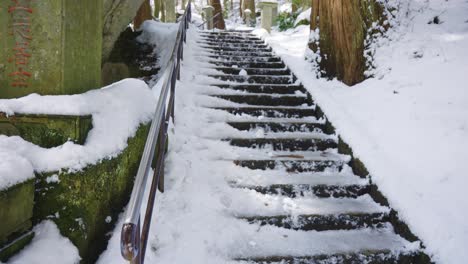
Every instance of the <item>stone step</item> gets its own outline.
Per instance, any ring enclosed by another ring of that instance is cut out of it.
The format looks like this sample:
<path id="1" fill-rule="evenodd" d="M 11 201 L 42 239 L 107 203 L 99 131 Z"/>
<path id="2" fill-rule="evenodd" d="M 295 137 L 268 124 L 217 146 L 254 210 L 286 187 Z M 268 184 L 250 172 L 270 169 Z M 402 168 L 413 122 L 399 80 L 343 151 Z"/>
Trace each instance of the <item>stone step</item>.
<path id="1" fill-rule="evenodd" d="M 260 93 L 281 94 L 295 94 L 300 92 L 305 94 L 306 90 L 302 86 L 298 85 L 286 85 L 264 84 L 210 84 L 210 86 L 214 86 L 223 89 L 228 89 L 238 91 L 243 91 L 251 93 Z"/>
<path id="2" fill-rule="evenodd" d="M 265 42 L 263 41 L 257 37 L 247 36 L 243 36 L 227 35 L 225 36 L 221 35 L 217 36 L 209 35 L 204 35 L 200 37 L 201 40 L 205 40 L 220 41 L 220 42 L 227 41 L 237 41 L 256 42 Z"/>
<path id="3" fill-rule="evenodd" d="M 232 43 L 209 41 L 200 41 L 199 44 L 204 46 L 215 47 L 223 48 L 227 47 L 238 48 L 269 48 L 269 46 L 265 44 L 256 43 L 242 42 L 236 43 Z"/>
<path id="4" fill-rule="evenodd" d="M 312 194 L 318 197 L 323 198 L 327 198 L 331 197 L 338 198 L 355 198 L 362 195 L 370 193 L 370 185 L 345 185 L 341 186 L 335 185 L 328 185 L 322 184 L 318 185 L 304 184 L 276 184 L 265 186 L 251 186 L 235 185 L 234 183 L 233 187 L 251 189 L 263 194 L 267 194 L 278 195 L 286 196 L 294 198 L 300 196 Z"/>
<path id="5" fill-rule="evenodd" d="M 288 229 L 308 231 L 348 230 L 363 228 L 382 228 L 390 221 L 388 213 L 347 213 L 349 214 L 327 215 L 299 215 L 293 217 L 289 215 L 241 217 L 239 218 L 253 224 L 258 224 L 262 226 L 269 225 Z"/>
<path id="6" fill-rule="evenodd" d="M 208 58 L 218 60 L 223 62 L 227 61 L 232 62 L 281 62 L 281 59 L 278 57 L 256 57 L 240 56 L 236 56 L 216 55 L 209 55 L 211 56 L 204 55 L 196 56 L 197 57 L 204 58 Z"/>
<path id="7" fill-rule="evenodd" d="M 281 96 L 259 95 L 251 95 L 247 94 L 245 95 L 210 95 L 210 96 L 237 103 L 244 104 L 253 105 L 276 106 L 293 106 L 312 105 L 312 102 L 307 97 L 301 96 L 287 96 L 283 95 Z"/>
<path id="8" fill-rule="evenodd" d="M 394 253 L 388 250 L 371 251 L 367 250 L 360 253 L 337 254 L 329 255 L 301 256 L 302 257 L 284 256 L 273 256 L 269 257 L 247 258 L 243 259 L 241 258 L 235 259 L 241 264 L 252 264 L 256 263 L 267 264 L 343 264 L 361 264 L 365 263 L 374 264 L 428 264 L 432 263 L 429 257 L 424 253 L 419 251 L 415 252 Z"/>
<path id="9" fill-rule="evenodd" d="M 255 35 L 251 34 L 252 30 L 227 30 L 225 31 L 215 31 L 217 32 L 209 31 L 200 31 L 200 34 L 203 35 L 215 35 L 213 36 L 222 35 L 245 35 L 255 37 Z"/>
<path id="10" fill-rule="evenodd" d="M 263 47 L 254 48 L 256 47 L 223 47 L 204 45 L 203 45 L 198 46 L 206 50 L 224 51 L 243 52 L 272 52 L 272 49 L 269 47 L 261 48 Z"/>
<path id="11" fill-rule="evenodd" d="M 214 50 L 208 49 L 204 49 L 204 54 L 211 55 L 209 54 L 218 55 L 238 56 L 244 56 L 251 57 L 256 56 L 265 57 L 274 56 L 276 55 L 272 52 L 266 51 L 234 51 Z"/>
<path id="12" fill-rule="evenodd" d="M 213 109 L 225 111 L 231 114 L 236 115 L 248 115 L 257 117 L 276 118 L 298 118 L 311 117 L 316 115 L 316 112 L 314 108 L 288 108 L 276 107 L 272 108 L 256 107 L 215 107 L 211 109 Z M 298 124 L 303 124 L 302 122 Z"/>
<path id="13" fill-rule="evenodd" d="M 310 160 L 292 160 L 287 159 L 283 160 L 237 160 L 233 162 L 239 166 L 244 167 L 255 170 L 265 170 L 284 169 L 288 172 L 322 172 L 326 170 L 333 170 L 337 172 L 341 171 L 343 167 L 344 162 L 340 161 L 332 161 Z"/>
<path id="14" fill-rule="evenodd" d="M 270 148 L 276 151 L 282 150 L 285 151 L 323 151 L 329 149 L 337 148 L 337 143 L 335 140 L 329 139 L 324 140 L 320 139 L 305 139 L 273 138 L 251 138 L 253 139 L 245 138 L 233 138 L 228 140 L 232 146 L 254 148 L 254 149 L 263 148 Z"/>
<path id="15" fill-rule="evenodd" d="M 226 74 L 231 74 L 238 75 L 242 69 L 246 71 L 248 75 L 288 75 L 292 74 L 290 70 L 288 68 L 276 69 L 268 69 L 248 68 L 243 68 L 223 67 L 217 67 L 214 69 L 222 72 Z"/>
<path id="16" fill-rule="evenodd" d="M 214 65 L 219 66 L 225 67 L 229 67 L 250 68 L 273 69 L 281 69 L 286 67 L 284 63 L 282 62 L 242 62 L 224 61 L 210 60 L 209 62 Z"/>
<path id="17" fill-rule="evenodd" d="M 291 75 L 281 75 L 277 76 L 267 75 L 247 75 L 243 76 L 239 75 L 226 75 L 210 75 L 208 76 L 220 80 L 234 82 L 242 83 L 259 84 L 286 84 L 284 85 L 293 84 L 296 82 L 296 78 Z"/>
<path id="18" fill-rule="evenodd" d="M 261 40 L 255 39 L 256 40 L 234 39 L 227 39 L 219 40 L 215 38 L 205 37 L 201 37 L 199 43 L 202 42 L 213 42 L 217 43 L 221 42 L 224 43 L 241 44 L 241 43 L 245 44 L 246 43 L 250 43 L 254 44 L 261 45 L 265 44 L 265 42 Z"/>
<path id="19" fill-rule="evenodd" d="M 272 122 L 245 122 L 239 121 L 241 122 L 228 122 L 227 124 L 236 129 L 243 131 L 255 130 L 262 129 L 266 132 L 308 132 L 323 133 L 327 130 L 325 124 L 317 123 L 302 123 L 294 122 L 288 123 L 284 122 L 280 123 Z"/>

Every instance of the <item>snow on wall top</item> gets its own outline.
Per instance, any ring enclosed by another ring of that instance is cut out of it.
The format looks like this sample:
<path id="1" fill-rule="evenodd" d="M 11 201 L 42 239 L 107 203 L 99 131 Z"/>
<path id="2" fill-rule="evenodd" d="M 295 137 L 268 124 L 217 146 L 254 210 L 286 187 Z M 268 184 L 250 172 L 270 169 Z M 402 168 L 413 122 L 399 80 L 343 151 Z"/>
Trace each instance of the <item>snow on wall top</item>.
<path id="1" fill-rule="evenodd" d="M 0 135 L 0 187 L 13 183 L 12 178 L 19 180 L 31 177 L 32 169 L 39 172 L 57 171 L 62 169 L 79 170 L 102 159 L 115 157 L 127 147 L 127 139 L 134 136 L 140 124 L 150 122 L 156 104 L 156 100 L 152 92 L 144 82 L 136 79 L 126 79 L 103 88 L 76 95 L 44 96 L 33 94 L 18 99 L 0 100 L 0 111 L 11 115 L 15 113 L 32 114 L 93 115 L 93 126 L 84 145 L 79 145 L 72 142 L 67 142 L 60 146 L 48 149 L 40 147 L 24 140 L 20 137 L 16 136 L 9 137 Z M 3 156 L 8 157 L 10 161 L 4 159 Z"/>
<path id="2" fill-rule="evenodd" d="M 32 164 L 25 158 L 13 152 L 3 151 L 5 150 L 0 150 L 0 191 L 7 189 L 15 185 L 23 182 L 33 178 L 34 176 Z"/>

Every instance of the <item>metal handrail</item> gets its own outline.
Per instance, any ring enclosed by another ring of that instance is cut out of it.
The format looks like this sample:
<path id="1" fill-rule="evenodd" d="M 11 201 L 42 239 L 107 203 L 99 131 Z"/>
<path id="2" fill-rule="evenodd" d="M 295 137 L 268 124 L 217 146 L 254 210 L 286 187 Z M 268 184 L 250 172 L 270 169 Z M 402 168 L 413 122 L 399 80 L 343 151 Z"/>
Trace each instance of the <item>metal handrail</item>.
<path id="1" fill-rule="evenodd" d="M 186 40 L 186 32 L 191 21 L 191 0 L 189 0 L 185 12 L 180 21 L 175 44 L 168 64 L 161 78 L 156 85 L 161 88 L 161 92 L 156 108 L 137 173 L 121 231 L 121 253 L 124 258 L 134 264 L 143 264 L 145 255 L 148 236 L 157 189 L 164 193 L 164 162 L 168 123 L 169 123 L 171 116 L 174 121 L 174 112 L 175 88 L 176 80 L 180 79 L 180 61 L 183 60 L 183 45 Z M 146 210 L 143 222 L 143 227 L 140 231 L 140 222 L 141 218 L 140 213 L 149 174 L 156 150 L 156 146 L 158 146 L 158 155 L 156 161 Z"/>

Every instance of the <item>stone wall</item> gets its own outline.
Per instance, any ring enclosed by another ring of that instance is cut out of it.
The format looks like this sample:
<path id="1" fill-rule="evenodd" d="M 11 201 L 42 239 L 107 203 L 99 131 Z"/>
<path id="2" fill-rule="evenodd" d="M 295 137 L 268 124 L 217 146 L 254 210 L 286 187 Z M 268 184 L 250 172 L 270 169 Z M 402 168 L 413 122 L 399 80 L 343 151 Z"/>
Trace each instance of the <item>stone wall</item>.
<path id="1" fill-rule="evenodd" d="M 78 6 L 74 0 L 54 1 L 41 1 L 20 0 L 16 1 L 1 1 L 0 9 L 0 98 L 10 98 L 23 96 L 34 92 L 42 94 L 73 94 L 100 87 L 101 48 L 102 44 L 101 32 L 102 26 L 102 2 L 94 0 L 81 0 Z"/>
<path id="2" fill-rule="evenodd" d="M 104 0 L 104 22 L 102 34 L 103 38 L 102 55 L 103 61 L 106 61 L 110 54 L 112 50 L 114 44 L 117 40 L 121 32 L 123 32 L 128 25 L 128 24 L 132 22 L 139 9 L 145 0 Z"/>

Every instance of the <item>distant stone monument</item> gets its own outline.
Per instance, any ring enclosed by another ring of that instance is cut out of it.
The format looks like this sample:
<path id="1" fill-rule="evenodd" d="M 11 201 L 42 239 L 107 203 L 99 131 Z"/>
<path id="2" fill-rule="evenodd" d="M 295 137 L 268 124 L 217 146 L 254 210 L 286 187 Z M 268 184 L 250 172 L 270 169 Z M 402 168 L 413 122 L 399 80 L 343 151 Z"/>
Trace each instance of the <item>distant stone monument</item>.
<path id="1" fill-rule="evenodd" d="M 214 25 L 213 20 L 213 14 L 214 8 L 211 6 L 207 6 L 203 7 L 203 13 L 206 20 L 206 29 L 209 30 L 213 29 Z"/>
<path id="2" fill-rule="evenodd" d="M 80 0 L 78 5 L 76 1 L 67 0 L 62 1 L 12 0 L 0 2 L 0 98 L 11 98 L 24 96 L 33 93 L 52 95 L 81 93 L 88 90 L 100 87 L 101 79 L 102 25 L 103 21 L 103 1 L 89 0 Z"/>
<path id="3" fill-rule="evenodd" d="M 271 28 L 274 23 L 277 14 L 274 17 L 274 12 L 275 8 L 277 13 L 278 3 L 275 1 L 269 0 L 271 1 L 261 1 L 259 5 L 261 9 L 261 27 L 269 32 L 271 31 Z"/>

